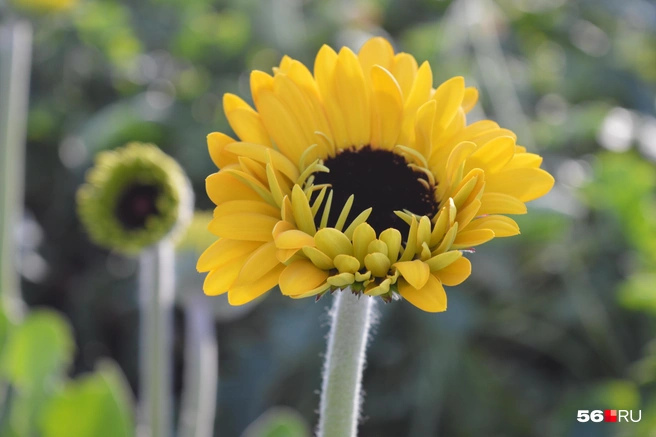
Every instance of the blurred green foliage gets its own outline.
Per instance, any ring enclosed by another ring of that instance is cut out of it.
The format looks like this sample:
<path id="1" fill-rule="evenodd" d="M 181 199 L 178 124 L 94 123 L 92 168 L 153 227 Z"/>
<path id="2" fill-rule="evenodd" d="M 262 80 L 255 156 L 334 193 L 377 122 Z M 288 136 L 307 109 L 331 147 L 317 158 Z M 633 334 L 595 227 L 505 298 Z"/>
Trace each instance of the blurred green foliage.
<path id="1" fill-rule="evenodd" d="M 471 118 L 491 117 L 520 132 L 520 142 L 545 156 L 545 165 L 558 180 L 552 194 L 530 205 L 530 214 L 518 218 L 522 236 L 492 242 L 470 255 L 475 270 L 469 282 L 449 291 L 449 312 L 437 316 L 420 313 L 402 302 L 379 306 L 379 322 L 366 369 L 362 437 L 492 436 L 653 437 L 656 426 L 655 270 L 656 266 L 656 165 L 656 5 L 646 0 L 457 0 L 360 0 L 355 2 L 288 0 L 184 0 L 86 0 L 67 13 L 37 19 L 28 135 L 26 208 L 22 254 L 25 298 L 30 305 L 48 305 L 68 315 L 74 332 L 43 312 L 27 327 L 10 327 L 9 348 L 13 333 L 43 329 L 54 340 L 43 351 L 43 359 L 20 368 L 3 358 L 3 368 L 15 377 L 36 369 L 43 381 L 68 381 L 61 373 L 69 362 L 72 344 L 78 345 L 69 371 L 73 375 L 93 371 L 99 359 L 116 359 L 134 392 L 138 392 L 135 283 L 136 261 L 92 247 L 75 217 L 73 195 L 96 153 L 132 141 L 154 142 L 182 164 L 195 186 L 198 209 L 209 210 L 212 205 L 204 194 L 204 178 L 215 170 L 207 155 L 204 136 L 213 131 L 231 132 L 221 109 L 221 95 L 228 91 L 248 98 L 248 70 L 270 70 L 286 53 L 310 65 L 320 44 L 357 46 L 374 33 L 391 37 L 396 47 L 432 64 L 436 82 L 458 74 L 481 88 L 481 102 Z M 221 367 L 216 435 L 233 436 L 256 432 L 249 425 L 273 406 L 284 405 L 296 409 L 307 424 L 315 423 L 328 301 L 290 301 L 274 292 L 258 303 L 233 310 L 222 297 L 207 300 L 216 315 Z M 18 400 L 11 425 L 27 426 L 24 396 L 34 397 L 42 417 L 62 417 L 79 405 L 90 405 L 89 418 L 103 407 L 115 426 L 127 423 L 121 398 L 117 376 L 101 368 L 78 382 L 39 384 L 37 390 L 11 392 Z M 577 409 L 642 409 L 642 421 L 637 424 L 583 424 L 576 421 Z M 180 256 L 178 297 L 200 293 L 202 277 L 194 271 L 196 252 L 189 248 Z M 300 435 L 308 429 L 288 417 L 268 419 L 269 429 L 254 428 L 261 436 Z M 181 388 L 183 314 L 176 317 L 176 398 Z M 515 93 L 528 120 L 525 124 L 505 108 Z M 15 348 L 19 354 L 32 354 L 40 339 Z M 58 436 L 57 424 L 44 419 L 40 429 Z M 472 32 L 481 32 L 484 44 L 472 45 Z M 0 316 L 0 342 L 9 326 Z M 494 86 L 505 81 L 513 87 Z"/>
<path id="2" fill-rule="evenodd" d="M 0 389 L 2 393 L 2 420 L 0 424 L 0 437 L 24 437 L 35 435 L 51 437 L 130 437 L 134 435 L 133 415 L 131 396 L 123 375 L 117 365 L 108 360 L 101 362 L 95 372 L 70 380 L 66 375 L 66 371 L 72 360 L 75 348 L 72 329 L 68 322 L 58 313 L 48 309 L 36 309 L 20 322 L 6 324 L 4 344 L 0 354 Z"/>

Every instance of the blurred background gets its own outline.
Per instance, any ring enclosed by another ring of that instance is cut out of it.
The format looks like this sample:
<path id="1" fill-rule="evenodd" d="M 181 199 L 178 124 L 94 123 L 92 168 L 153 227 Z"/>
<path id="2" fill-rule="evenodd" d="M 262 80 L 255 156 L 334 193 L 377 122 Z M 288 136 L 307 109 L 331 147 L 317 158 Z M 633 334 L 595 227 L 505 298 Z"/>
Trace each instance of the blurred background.
<path id="1" fill-rule="evenodd" d="M 491 242 L 470 255 L 474 268 L 470 280 L 448 291 L 449 311 L 436 315 L 424 313 L 406 303 L 378 304 L 379 318 L 364 377 L 366 395 L 360 437 L 501 436 L 656 436 L 656 164 L 656 3 L 645 0 L 364 0 L 349 1 L 269 0 L 79 0 L 13 0 L 5 11 L 32 21 L 34 31 L 26 155 L 25 202 L 20 252 L 23 298 L 30 307 L 47 307 L 66 315 L 60 334 L 73 359 L 61 358 L 47 379 L 50 384 L 83 375 L 108 358 L 117 362 L 129 385 L 128 397 L 137 392 L 138 316 L 136 285 L 137 261 L 91 245 L 76 216 L 75 193 L 97 153 L 133 141 L 153 142 L 179 161 L 194 184 L 197 210 L 212 210 L 204 191 L 204 178 L 215 170 L 206 150 L 205 136 L 212 131 L 231 132 L 221 108 L 221 96 L 228 91 L 249 99 L 249 72 L 254 69 L 270 71 L 285 53 L 311 66 L 321 44 L 357 48 L 372 35 L 388 36 L 396 47 L 432 64 L 436 84 L 458 74 L 481 90 L 481 102 L 468 120 L 491 118 L 518 133 L 519 143 L 546 157 L 544 165 L 557 179 L 551 194 L 529 205 L 529 215 L 517 217 L 523 235 Z M 258 302 L 238 309 L 228 307 L 225 295 L 211 299 L 219 345 L 219 389 L 215 436 L 249 436 L 308 437 L 315 424 L 330 299 L 295 301 L 273 292 Z M 194 270 L 198 251 L 213 240 L 203 230 L 203 216 L 199 216 L 188 240 L 180 249 L 178 298 L 200 294 L 203 277 Z M 641 410 L 641 422 L 633 424 L 584 424 L 576 421 L 577 410 L 607 409 Z M 179 401 L 183 372 L 184 315 L 176 310 L 175 389 Z M 36 408 L 33 400 L 3 414 L 12 424 Z M 40 436 L 36 425 L 25 435 L 5 423 L 0 436 Z M 265 434 L 255 428 L 266 420 L 279 424 L 277 434 Z M 69 6 L 54 13 L 57 2 Z M 115 367 L 111 377 L 122 378 Z"/>

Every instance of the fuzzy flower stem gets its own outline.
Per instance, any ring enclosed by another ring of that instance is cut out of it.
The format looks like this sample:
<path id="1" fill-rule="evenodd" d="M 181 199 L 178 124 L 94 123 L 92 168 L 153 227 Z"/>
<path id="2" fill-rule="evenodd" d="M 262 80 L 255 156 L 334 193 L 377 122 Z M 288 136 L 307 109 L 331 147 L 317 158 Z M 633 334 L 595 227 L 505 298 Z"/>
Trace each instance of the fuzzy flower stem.
<path id="1" fill-rule="evenodd" d="M 20 279 L 18 275 L 18 265 L 16 241 L 16 230 L 23 213 L 25 144 L 32 43 L 32 28 L 28 21 L 18 21 L 8 17 L 4 24 L 0 23 L 0 290 L 1 304 L 11 318 L 20 318 L 23 306 L 20 294 Z"/>
<path id="2" fill-rule="evenodd" d="M 139 295 L 141 316 L 140 331 L 140 375 L 141 393 L 139 437 L 170 437 L 172 425 L 172 371 L 171 366 L 172 356 L 172 317 L 174 297 L 174 262 L 174 247 L 171 241 L 165 239 L 158 244 L 143 251 L 140 257 Z"/>
<path id="3" fill-rule="evenodd" d="M 365 364 L 365 353 L 371 325 L 374 299 L 367 296 L 360 297 L 353 295 L 350 289 L 346 289 L 334 296 L 334 304 L 330 313 L 331 323 L 323 379 L 320 407 L 320 416 L 318 430 L 318 437 L 356 437 L 362 399 L 361 386 L 363 369 Z"/>
<path id="4" fill-rule="evenodd" d="M 181 412 L 177 437 L 213 437 L 218 377 L 218 349 L 213 318 L 204 295 L 195 295 L 188 300 L 185 310 L 186 325 L 185 344 L 185 362 L 184 387 Z"/>

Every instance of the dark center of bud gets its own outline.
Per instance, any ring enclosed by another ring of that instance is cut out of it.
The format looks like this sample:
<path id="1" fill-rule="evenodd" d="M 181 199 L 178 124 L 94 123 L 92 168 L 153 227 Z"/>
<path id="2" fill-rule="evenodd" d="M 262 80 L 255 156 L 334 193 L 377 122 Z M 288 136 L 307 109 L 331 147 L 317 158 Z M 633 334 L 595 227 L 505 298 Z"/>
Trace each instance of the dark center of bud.
<path id="1" fill-rule="evenodd" d="M 330 173 L 320 172 L 315 174 L 314 184 L 331 184 L 333 192 L 333 197 L 328 226 L 334 226 L 345 203 L 351 195 L 355 195 L 354 204 L 346 222 L 348 224 L 365 209 L 372 206 L 373 210 L 367 221 L 378 234 L 389 228 L 395 228 L 405 234 L 409 228 L 407 224 L 393 212 L 407 210 L 418 215 L 431 217 L 438 211 L 438 204 L 435 198 L 435 187 L 431 186 L 425 174 L 410 167 L 403 157 L 390 151 L 377 149 L 367 146 L 358 150 L 350 149 L 344 150 L 334 157 L 325 160 L 324 165 L 330 169 Z M 317 226 L 322 214 L 317 214 Z M 426 181 L 426 185 L 418 180 Z"/>
<path id="2" fill-rule="evenodd" d="M 156 186 L 146 184 L 136 183 L 125 188 L 123 192 L 119 197 L 116 208 L 116 215 L 119 221 L 126 230 L 132 230 L 144 228 L 148 217 L 159 213 L 157 206 L 157 199 L 160 193 L 160 189 Z"/>

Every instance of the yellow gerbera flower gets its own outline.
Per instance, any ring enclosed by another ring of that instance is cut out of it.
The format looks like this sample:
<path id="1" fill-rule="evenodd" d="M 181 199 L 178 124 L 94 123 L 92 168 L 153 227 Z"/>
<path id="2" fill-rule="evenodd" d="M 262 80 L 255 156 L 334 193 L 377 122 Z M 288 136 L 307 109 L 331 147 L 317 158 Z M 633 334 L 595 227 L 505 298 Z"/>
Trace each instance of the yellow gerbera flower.
<path id="1" fill-rule="evenodd" d="M 454 77 L 433 90 L 432 71 L 427 61 L 419 67 L 412 55 L 394 52 L 389 43 L 380 37 L 369 40 L 356 55 L 346 47 L 337 52 L 324 45 L 316 57 L 313 75 L 302 63 L 285 56 L 273 76 L 257 70 L 251 73 L 251 88 L 255 109 L 235 95 L 225 94 L 223 104 L 228 121 L 241 142 L 219 132 L 208 135 L 209 153 L 220 171 L 206 178 L 207 194 L 217 206 L 209 230 L 220 238 L 198 260 L 198 271 L 208 272 L 203 289 L 209 296 L 227 292 L 230 304 L 243 305 L 279 284 L 282 294 L 295 298 L 315 296 L 350 286 L 351 291 L 390 300 L 399 295 L 424 311 L 445 311 L 447 300 L 443 285 L 457 286 L 471 274 L 471 263 L 461 252 L 495 238 L 519 234 L 518 225 L 504 214 L 526 214 L 525 203 L 548 193 L 555 179 L 540 167 L 542 158 L 515 144 L 516 134 L 488 120 L 467 124 L 466 115 L 479 99 L 476 88 L 466 88 L 462 77 Z"/>

